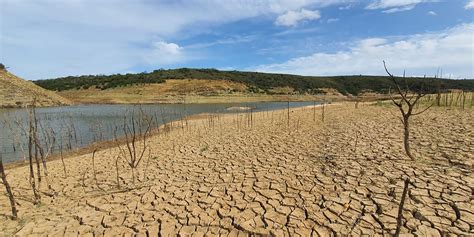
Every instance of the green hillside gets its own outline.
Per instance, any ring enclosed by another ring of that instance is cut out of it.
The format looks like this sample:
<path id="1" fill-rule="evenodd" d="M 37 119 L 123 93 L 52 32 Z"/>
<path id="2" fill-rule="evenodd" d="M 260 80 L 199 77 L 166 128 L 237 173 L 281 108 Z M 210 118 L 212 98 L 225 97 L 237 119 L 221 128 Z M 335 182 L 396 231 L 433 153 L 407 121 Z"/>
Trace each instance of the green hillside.
<path id="1" fill-rule="evenodd" d="M 251 72 L 231 71 L 221 71 L 214 69 L 198 69 L 180 68 L 182 69 L 156 70 L 149 73 L 127 74 L 102 75 L 71 76 L 62 78 L 34 81 L 37 85 L 50 90 L 59 91 L 75 89 L 87 89 L 93 87 L 105 90 L 110 88 L 121 87 L 138 84 L 155 83 L 161 83 L 168 79 L 192 79 L 225 80 L 242 83 L 248 86 L 249 92 L 264 93 L 271 93 L 270 89 L 281 87 L 289 87 L 300 93 L 316 94 L 321 92 L 319 88 L 333 88 L 344 94 L 349 94 L 356 95 L 366 91 L 382 93 L 386 93 L 389 88 L 393 88 L 394 85 L 390 78 L 385 76 L 339 76 L 323 77 Z M 412 89 L 423 88 L 428 91 L 433 92 L 439 88 L 442 90 L 455 89 L 459 89 L 467 91 L 474 91 L 474 80 L 457 80 L 429 78 L 398 78 L 402 83 L 405 79 Z"/>

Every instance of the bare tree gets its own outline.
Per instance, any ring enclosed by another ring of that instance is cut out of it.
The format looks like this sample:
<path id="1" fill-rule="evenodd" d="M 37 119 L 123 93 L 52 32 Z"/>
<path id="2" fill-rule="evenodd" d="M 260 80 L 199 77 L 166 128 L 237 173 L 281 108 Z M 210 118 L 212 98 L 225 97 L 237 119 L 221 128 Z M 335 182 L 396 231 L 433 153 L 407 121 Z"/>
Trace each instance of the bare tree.
<path id="1" fill-rule="evenodd" d="M 95 155 L 97 151 L 97 149 L 94 149 L 93 153 L 92 154 L 92 160 L 93 176 L 94 180 L 97 186 L 99 186 L 98 183 L 96 174 L 95 163 Z"/>
<path id="2" fill-rule="evenodd" d="M 316 101 L 313 101 L 313 121 L 316 121 Z"/>
<path id="3" fill-rule="evenodd" d="M 321 119 L 323 123 L 325 119 L 325 106 L 326 102 L 324 98 L 321 105 L 322 108 Z"/>
<path id="4" fill-rule="evenodd" d="M 29 181 L 34 195 L 34 199 L 35 203 L 39 203 L 40 197 L 36 189 L 33 164 L 33 156 L 34 142 L 35 138 L 34 131 L 35 131 L 33 117 L 33 112 L 30 108 L 29 113 L 29 121 L 28 142 L 28 147 L 29 167 Z M 33 106 L 34 108 L 34 103 Z"/>
<path id="5" fill-rule="evenodd" d="M 62 136 L 60 140 L 61 144 L 60 142 L 60 156 L 63 168 L 64 176 L 65 177 L 67 177 L 67 173 L 66 166 L 64 160 L 63 151 Z"/>
<path id="6" fill-rule="evenodd" d="M 287 102 L 287 126 L 289 130 L 290 127 L 290 99 L 288 95 Z"/>
<path id="7" fill-rule="evenodd" d="M 414 109 L 417 104 L 420 100 L 420 99 L 426 95 L 422 88 L 418 89 L 414 95 L 409 96 L 410 90 L 407 84 L 405 89 L 401 89 L 401 88 L 394 75 L 390 73 L 386 66 L 385 60 L 383 62 L 385 70 L 392 80 L 396 86 L 397 92 L 401 98 L 397 101 L 393 98 L 389 88 L 389 93 L 392 101 L 394 105 L 398 107 L 402 115 L 401 120 L 404 126 L 404 146 L 406 153 L 411 159 L 415 159 L 411 153 L 409 141 L 410 131 L 410 120 L 411 116 L 418 115 L 428 110 L 433 104 L 431 104 L 423 109 L 419 111 L 415 112 Z"/>
<path id="8" fill-rule="evenodd" d="M 43 170 L 46 181 L 49 190 L 50 188 L 51 190 L 51 186 L 49 181 L 46 160 L 49 156 L 51 153 L 55 142 L 55 138 L 54 135 L 47 135 L 48 139 L 52 139 L 52 143 L 51 141 L 48 146 L 48 144 L 45 145 L 47 146 L 46 152 L 40 140 L 39 137 L 37 126 L 38 126 L 38 120 L 36 116 L 34 114 L 35 126 L 34 143 L 40 155 L 43 166 Z M 40 173 L 37 174 L 40 176 Z M 46 138 L 46 137 L 47 136 L 43 137 Z"/>
<path id="9" fill-rule="evenodd" d="M 124 133 L 125 139 L 126 149 L 123 149 L 122 146 L 118 145 L 121 155 L 125 160 L 132 170 L 132 181 L 135 182 L 135 170 L 141 162 L 148 147 L 147 142 L 148 142 L 147 137 L 148 138 L 151 132 L 151 121 L 140 106 L 138 116 L 137 118 L 134 110 L 130 113 L 130 118 L 125 114 L 122 127 Z M 115 134 L 115 140 L 118 141 L 118 140 Z"/>
<path id="10" fill-rule="evenodd" d="M 6 190 L 8 198 L 9 198 L 11 207 L 12 214 L 12 218 L 15 219 L 17 219 L 17 212 L 16 205 L 13 193 L 12 194 L 11 188 L 6 178 L 5 170 L 4 170 L 2 154 L 0 152 L 0 173 L 2 181 L 3 184 Z"/>
<path id="11" fill-rule="evenodd" d="M 117 188 L 120 189 L 120 176 L 118 163 L 120 156 L 118 156 L 114 159 L 117 159 L 115 160 L 116 172 L 116 176 Z"/>

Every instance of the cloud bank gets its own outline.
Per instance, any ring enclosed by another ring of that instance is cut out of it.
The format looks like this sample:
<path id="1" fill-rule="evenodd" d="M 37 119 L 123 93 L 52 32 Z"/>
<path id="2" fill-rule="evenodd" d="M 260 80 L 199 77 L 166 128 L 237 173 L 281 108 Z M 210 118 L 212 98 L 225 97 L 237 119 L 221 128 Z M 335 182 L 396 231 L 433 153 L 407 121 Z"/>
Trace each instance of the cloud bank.
<path id="1" fill-rule="evenodd" d="M 249 69 L 264 72 L 270 72 L 312 75 L 357 75 L 361 74 L 384 75 L 382 60 L 386 60 L 389 66 L 394 73 L 401 75 L 406 68 L 408 75 L 419 76 L 435 74 L 438 67 L 442 68 L 446 75 L 452 74 L 452 78 L 474 78 L 474 51 L 473 46 L 474 24 L 463 24 L 440 32 L 414 35 L 392 38 L 371 38 L 358 41 L 348 50 L 331 53 L 314 53 L 308 56 L 294 58 L 282 63 L 263 65 Z"/>

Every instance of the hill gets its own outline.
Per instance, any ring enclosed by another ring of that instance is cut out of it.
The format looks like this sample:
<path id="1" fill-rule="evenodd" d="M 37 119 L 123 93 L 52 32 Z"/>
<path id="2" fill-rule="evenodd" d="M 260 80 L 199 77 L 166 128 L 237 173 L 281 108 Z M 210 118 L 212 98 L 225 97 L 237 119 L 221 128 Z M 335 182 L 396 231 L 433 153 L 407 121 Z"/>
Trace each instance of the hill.
<path id="1" fill-rule="evenodd" d="M 48 106 L 67 105 L 71 103 L 70 101 L 58 95 L 54 92 L 46 90 L 40 87 L 29 81 L 24 80 L 10 73 L 4 69 L 0 69 L 0 107 L 24 107 L 32 104 L 35 97 L 37 101 L 37 106 Z"/>
<path id="2" fill-rule="evenodd" d="M 381 76 L 342 76 L 322 77 L 235 71 L 221 71 L 214 69 L 200 69 L 180 68 L 182 69 L 157 70 L 147 73 L 130 74 L 100 75 L 72 76 L 54 79 L 35 81 L 37 85 L 50 90 L 61 91 L 67 96 L 74 94 L 74 98 L 93 103 L 98 98 L 103 102 L 108 100 L 112 103 L 117 102 L 128 96 L 135 97 L 140 93 L 144 97 L 156 98 L 166 96 L 190 94 L 201 95 L 250 95 L 254 96 L 269 95 L 275 96 L 282 95 L 316 95 L 325 94 L 329 91 L 344 96 L 357 96 L 370 93 L 386 94 L 389 88 L 393 88 L 394 84 L 389 77 Z M 421 78 L 412 77 L 404 79 L 413 88 L 423 88 L 431 93 L 439 89 L 443 91 L 454 89 L 469 91 L 474 91 L 474 80 L 454 80 L 431 78 Z M 190 89 L 188 85 L 202 85 Z M 129 99 L 135 101 L 140 98 Z M 162 88 L 175 88 L 168 90 Z M 188 88 L 187 92 L 182 90 Z M 223 83 L 227 85 L 222 87 Z"/>

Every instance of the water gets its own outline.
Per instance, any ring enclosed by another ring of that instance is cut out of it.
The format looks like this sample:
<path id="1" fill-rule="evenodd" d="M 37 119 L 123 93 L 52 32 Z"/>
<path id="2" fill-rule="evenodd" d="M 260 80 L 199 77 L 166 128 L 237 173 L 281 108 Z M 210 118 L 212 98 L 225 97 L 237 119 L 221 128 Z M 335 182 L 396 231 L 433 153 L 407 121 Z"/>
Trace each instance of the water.
<path id="1" fill-rule="evenodd" d="M 252 107 L 254 112 L 287 108 L 287 102 L 259 102 L 255 103 L 201 104 L 158 104 L 135 106 L 137 105 L 82 105 L 46 108 L 36 108 L 36 115 L 39 121 L 38 128 L 39 139 L 46 151 L 49 146 L 53 154 L 62 148 L 65 150 L 84 147 L 95 142 L 114 139 L 114 131 L 117 137 L 122 136 L 124 132 L 115 127 L 124 125 L 124 115 L 135 111 L 136 115 L 140 115 L 153 121 L 153 127 L 157 127 L 165 123 L 188 116 L 203 113 L 232 113 L 227 108 L 236 107 Z M 0 109 L 0 150 L 5 163 L 26 159 L 28 153 L 27 149 L 28 113 L 27 109 Z M 310 105 L 314 102 L 290 102 L 290 107 L 297 107 Z"/>

